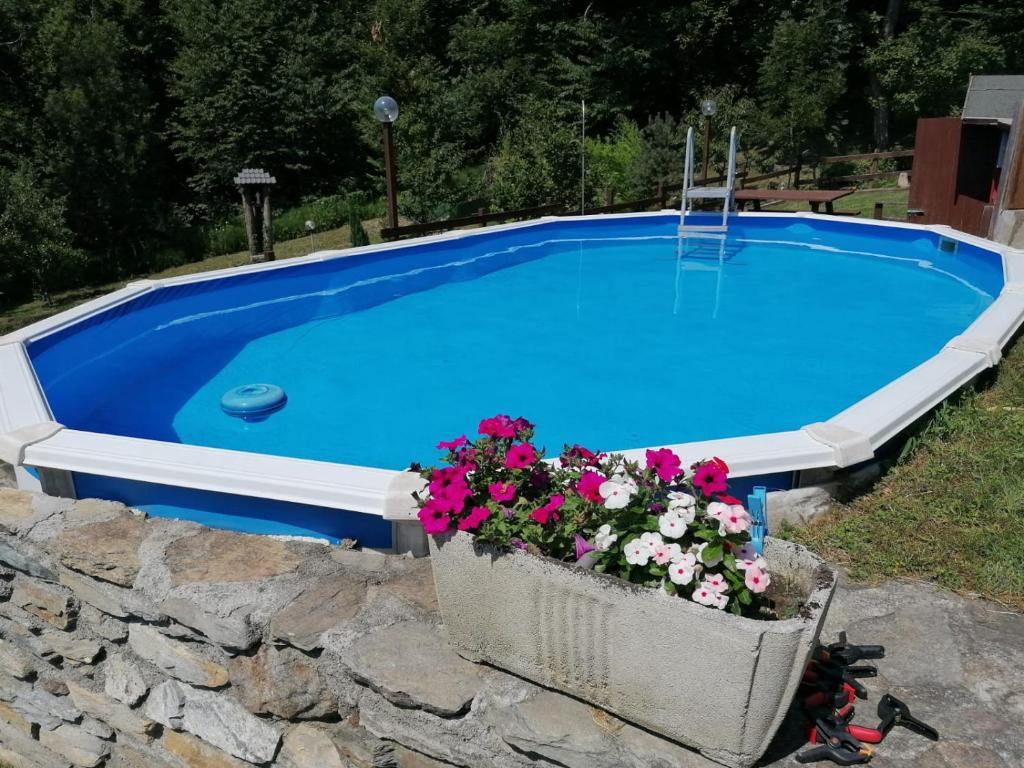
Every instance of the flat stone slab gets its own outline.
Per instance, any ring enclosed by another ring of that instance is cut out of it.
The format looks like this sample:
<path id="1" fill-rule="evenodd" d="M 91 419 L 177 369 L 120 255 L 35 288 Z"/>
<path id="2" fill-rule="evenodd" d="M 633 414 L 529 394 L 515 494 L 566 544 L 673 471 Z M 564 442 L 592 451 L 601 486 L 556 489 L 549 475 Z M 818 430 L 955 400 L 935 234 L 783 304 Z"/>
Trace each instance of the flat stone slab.
<path id="1" fill-rule="evenodd" d="M 195 534 L 177 539 L 165 549 L 165 564 L 170 574 L 172 585 L 212 582 L 222 583 L 229 582 L 254 581 L 294 573 L 309 555 L 309 544 L 275 539 L 265 536 L 247 535 L 212 529 L 204 529 Z"/>
<path id="2" fill-rule="evenodd" d="M 220 664 L 205 657 L 195 645 L 178 641 L 164 635 L 152 627 L 138 624 L 130 626 L 128 643 L 130 648 L 141 658 L 149 662 L 166 674 L 179 680 L 203 687 L 214 688 L 225 685 L 229 679 L 227 669 Z"/>
<path id="3" fill-rule="evenodd" d="M 144 516 L 127 513 L 109 520 L 66 529 L 59 536 L 56 543 L 62 564 L 71 569 L 123 587 L 132 586 L 141 566 L 138 553 L 139 547 L 149 533 Z"/>
<path id="4" fill-rule="evenodd" d="M 356 640 L 342 656 L 341 660 L 355 679 L 375 690 L 397 706 L 422 709 L 444 717 L 453 716 L 465 711 L 484 683 L 485 668 L 462 659 L 449 647 L 442 629 L 422 622 L 403 622 L 364 635 Z"/>
<path id="5" fill-rule="evenodd" d="M 366 595 L 366 584 L 363 578 L 339 573 L 316 582 L 280 611 L 270 622 L 270 637 L 276 642 L 285 643 L 306 651 L 312 651 L 322 647 L 321 635 L 341 622 L 353 618 L 362 606 Z"/>

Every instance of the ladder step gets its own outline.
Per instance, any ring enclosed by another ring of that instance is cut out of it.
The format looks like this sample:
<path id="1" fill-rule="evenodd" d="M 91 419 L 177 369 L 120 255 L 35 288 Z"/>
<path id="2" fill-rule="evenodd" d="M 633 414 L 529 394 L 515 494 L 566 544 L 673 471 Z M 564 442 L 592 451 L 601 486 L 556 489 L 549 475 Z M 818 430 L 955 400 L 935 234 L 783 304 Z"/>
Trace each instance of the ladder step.
<path id="1" fill-rule="evenodd" d="M 678 226 L 678 232 L 680 235 L 704 233 L 725 233 L 728 229 L 727 225 L 684 225 Z"/>
<path id="2" fill-rule="evenodd" d="M 731 190 L 727 187 L 709 187 L 695 186 L 687 189 L 686 193 L 688 197 L 697 198 L 724 198 L 731 195 Z"/>

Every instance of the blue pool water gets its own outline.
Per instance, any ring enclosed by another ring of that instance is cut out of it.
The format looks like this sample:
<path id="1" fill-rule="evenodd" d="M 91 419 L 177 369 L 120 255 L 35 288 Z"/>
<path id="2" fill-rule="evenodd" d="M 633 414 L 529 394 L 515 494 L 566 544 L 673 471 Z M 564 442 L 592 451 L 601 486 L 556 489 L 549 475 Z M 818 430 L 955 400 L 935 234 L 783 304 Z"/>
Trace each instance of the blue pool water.
<path id="1" fill-rule="evenodd" d="M 965 244 L 946 253 L 933 233 L 784 218 L 747 218 L 733 225 L 721 256 L 717 242 L 675 237 L 677 218 L 667 216 L 584 222 L 566 221 L 163 289 L 34 342 L 28 349 L 56 419 L 70 428 L 241 450 L 396 469 L 436 458 L 435 443 L 473 430 L 479 418 L 499 412 L 526 416 L 538 424 L 538 441 L 554 453 L 567 441 L 612 450 L 792 429 L 829 418 L 930 357 L 988 307 L 1003 284 L 999 256 Z M 248 422 L 223 414 L 219 400 L 231 388 L 254 382 L 275 383 L 287 392 L 287 405 L 264 421 Z"/>

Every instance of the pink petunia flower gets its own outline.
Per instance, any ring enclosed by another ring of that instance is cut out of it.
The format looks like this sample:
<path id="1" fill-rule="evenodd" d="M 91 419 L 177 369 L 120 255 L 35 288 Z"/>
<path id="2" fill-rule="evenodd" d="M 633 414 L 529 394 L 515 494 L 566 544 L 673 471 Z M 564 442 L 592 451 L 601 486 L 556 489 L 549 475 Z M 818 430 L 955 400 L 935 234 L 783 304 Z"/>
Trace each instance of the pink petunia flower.
<path id="1" fill-rule="evenodd" d="M 576 560 L 579 561 L 589 552 L 595 551 L 595 547 L 590 544 L 584 537 L 577 533 L 578 534 L 574 534 Z"/>
<path id="2" fill-rule="evenodd" d="M 474 530 L 480 526 L 492 513 L 488 507 L 482 506 L 477 506 L 472 508 L 469 514 L 458 522 L 457 526 L 459 530 L 467 531 L 468 530 Z"/>
<path id="3" fill-rule="evenodd" d="M 724 576 L 720 574 L 707 574 L 702 585 L 703 586 L 719 593 L 723 593 L 728 591 L 729 587 L 728 583 Z"/>
<path id="4" fill-rule="evenodd" d="M 577 482 L 576 489 L 580 496 L 595 503 L 603 503 L 604 499 L 598 490 L 607 478 L 598 473 L 590 471 L 585 471 L 581 473 L 579 481 Z"/>
<path id="5" fill-rule="evenodd" d="M 450 528 L 451 519 L 446 510 L 437 506 L 434 502 L 434 500 L 430 500 L 418 511 L 418 515 L 425 533 L 429 535 L 434 535 L 446 532 Z"/>
<path id="6" fill-rule="evenodd" d="M 681 473 L 681 460 L 674 452 L 667 448 L 662 448 L 657 450 L 648 449 L 646 452 L 646 465 L 648 469 L 653 469 L 661 480 L 666 483 L 670 482 Z"/>
<path id="7" fill-rule="evenodd" d="M 530 466 L 536 459 L 536 453 L 533 447 L 528 443 L 520 443 L 510 447 L 506 457 L 505 465 L 509 468 L 525 468 Z"/>
<path id="8" fill-rule="evenodd" d="M 564 502 L 564 497 L 560 495 L 555 495 L 544 505 L 534 510 L 530 515 L 531 519 L 543 525 L 551 521 L 558 521 L 560 517 L 557 512 Z"/>
<path id="9" fill-rule="evenodd" d="M 693 483 L 705 496 L 709 496 L 715 493 L 721 493 L 727 490 L 726 476 L 726 472 L 717 464 L 713 462 L 708 462 L 698 466 L 693 477 Z"/>
<path id="10" fill-rule="evenodd" d="M 451 441 L 442 441 L 437 444 L 436 448 L 439 450 L 455 450 L 468 443 L 467 436 L 463 435 Z"/>
<path id="11" fill-rule="evenodd" d="M 492 500 L 496 502 L 504 502 L 512 500 L 516 494 L 516 486 L 512 483 L 505 483 L 498 482 L 487 485 Z"/>
<path id="12" fill-rule="evenodd" d="M 516 429 L 515 422 L 507 415 L 499 414 L 490 418 L 481 420 L 478 427 L 479 433 L 493 437 L 512 438 L 516 436 Z"/>

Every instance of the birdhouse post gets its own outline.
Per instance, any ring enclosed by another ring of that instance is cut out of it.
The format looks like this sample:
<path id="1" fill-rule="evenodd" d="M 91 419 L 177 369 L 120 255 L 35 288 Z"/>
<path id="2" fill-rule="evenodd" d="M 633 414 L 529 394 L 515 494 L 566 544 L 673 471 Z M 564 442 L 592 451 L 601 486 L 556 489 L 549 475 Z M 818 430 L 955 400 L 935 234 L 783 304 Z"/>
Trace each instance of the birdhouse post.
<path id="1" fill-rule="evenodd" d="M 271 202 L 271 188 L 277 180 L 263 169 L 246 168 L 241 170 L 234 180 L 239 189 L 242 199 L 242 210 L 252 263 L 275 260 Z M 257 211 L 262 213 L 262 226 L 257 226 Z"/>

